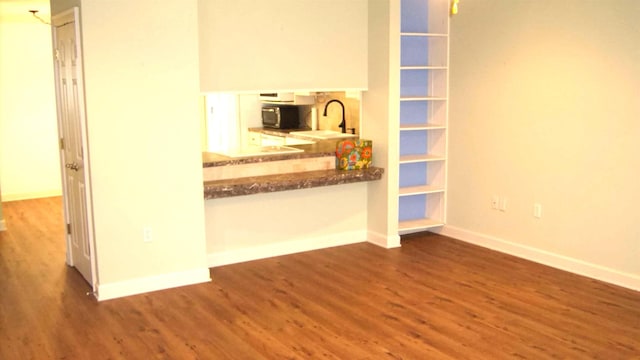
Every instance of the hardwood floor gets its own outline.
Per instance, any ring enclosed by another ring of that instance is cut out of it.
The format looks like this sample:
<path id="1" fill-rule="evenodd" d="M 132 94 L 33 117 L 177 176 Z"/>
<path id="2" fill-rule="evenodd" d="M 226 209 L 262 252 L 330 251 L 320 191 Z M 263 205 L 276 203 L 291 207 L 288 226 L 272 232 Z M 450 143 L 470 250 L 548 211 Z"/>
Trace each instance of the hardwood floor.
<path id="1" fill-rule="evenodd" d="M 98 303 L 84 294 L 90 289 L 78 273 L 64 264 L 65 254 L 60 197 L 3 203 L 9 231 L 0 233 L 0 359 L 446 359 L 640 359 L 640 293 L 585 278 L 433 234 L 421 234 L 403 237 L 401 249 L 387 250 L 365 243 L 221 267 L 212 269 L 213 282 Z"/>

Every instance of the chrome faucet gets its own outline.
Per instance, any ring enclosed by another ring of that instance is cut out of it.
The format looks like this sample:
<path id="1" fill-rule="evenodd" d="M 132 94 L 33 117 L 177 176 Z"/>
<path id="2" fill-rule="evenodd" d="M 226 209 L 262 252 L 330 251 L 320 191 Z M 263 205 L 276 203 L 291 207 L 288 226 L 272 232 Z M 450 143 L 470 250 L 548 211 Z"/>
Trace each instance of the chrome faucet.
<path id="1" fill-rule="evenodd" d="M 325 118 L 327 115 L 327 109 L 330 104 L 334 102 L 336 102 L 340 104 L 342 108 L 342 120 L 340 124 L 338 125 L 341 129 L 342 131 L 340 132 L 345 133 L 346 133 L 345 109 L 344 105 L 341 101 L 336 99 L 333 99 L 329 101 L 325 104 L 323 115 Z"/>

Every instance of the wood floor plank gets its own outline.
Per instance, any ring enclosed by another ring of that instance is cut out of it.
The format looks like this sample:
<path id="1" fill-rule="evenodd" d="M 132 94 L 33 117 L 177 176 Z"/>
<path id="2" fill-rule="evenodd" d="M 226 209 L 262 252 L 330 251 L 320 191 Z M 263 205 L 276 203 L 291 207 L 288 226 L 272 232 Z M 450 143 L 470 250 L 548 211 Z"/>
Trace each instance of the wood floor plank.
<path id="1" fill-rule="evenodd" d="M 401 249 L 385 249 L 363 243 L 219 267 L 211 270 L 213 282 L 100 302 L 85 294 L 91 289 L 77 271 L 66 266 L 61 198 L 51 198 L 3 203 L 8 230 L 0 233 L 0 359 L 411 359 L 640 359 L 640 293 L 576 275 L 430 233 L 403 236 Z"/>

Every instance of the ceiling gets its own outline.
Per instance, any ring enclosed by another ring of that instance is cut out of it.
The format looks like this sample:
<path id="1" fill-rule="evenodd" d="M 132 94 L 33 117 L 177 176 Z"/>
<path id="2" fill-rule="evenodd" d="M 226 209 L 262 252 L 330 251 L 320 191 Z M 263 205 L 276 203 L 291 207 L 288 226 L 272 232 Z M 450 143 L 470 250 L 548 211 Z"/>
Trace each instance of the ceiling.
<path id="1" fill-rule="evenodd" d="M 39 23 L 39 20 L 35 19 L 29 10 L 36 10 L 38 11 L 37 15 L 48 21 L 50 17 L 50 9 L 49 0 L 0 0 L 0 21 L 5 22 L 14 22 L 27 23 L 35 21 Z"/>

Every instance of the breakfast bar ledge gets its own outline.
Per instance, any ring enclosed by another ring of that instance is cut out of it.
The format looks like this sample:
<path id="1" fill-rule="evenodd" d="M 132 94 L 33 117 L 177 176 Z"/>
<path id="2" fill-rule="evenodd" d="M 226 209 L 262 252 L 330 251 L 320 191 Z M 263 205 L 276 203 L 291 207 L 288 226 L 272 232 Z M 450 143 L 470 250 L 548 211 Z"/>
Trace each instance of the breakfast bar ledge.
<path id="1" fill-rule="evenodd" d="M 384 169 L 377 167 L 370 167 L 366 169 L 354 170 L 320 170 L 288 173 L 258 176 L 244 177 L 229 179 L 206 181 L 204 183 L 204 196 L 205 200 L 262 193 L 274 192 L 346 184 L 360 182 L 372 181 L 381 179 Z"/>

